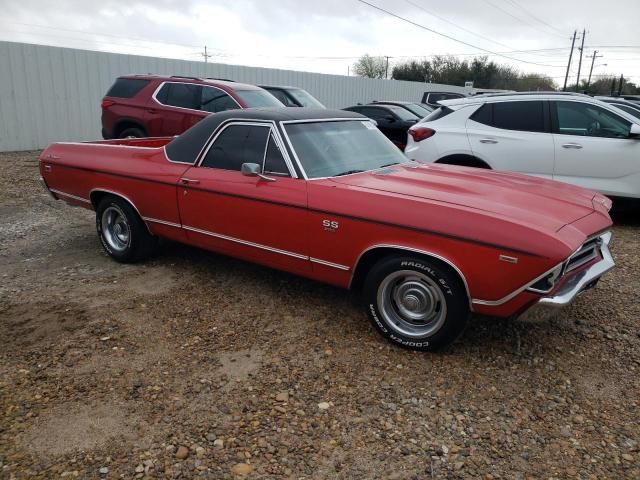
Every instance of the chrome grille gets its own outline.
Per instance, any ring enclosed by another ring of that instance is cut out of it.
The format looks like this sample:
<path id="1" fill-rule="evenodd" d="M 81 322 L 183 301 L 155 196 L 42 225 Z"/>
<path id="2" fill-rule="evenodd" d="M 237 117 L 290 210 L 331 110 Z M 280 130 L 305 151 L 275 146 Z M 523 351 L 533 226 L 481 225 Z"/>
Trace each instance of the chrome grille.
<path id="1" fill-rule="evenodd" d="M 600 250 L 602 242 L 601 238 L 597 237 L 584 243 L 580 249 L 569 258 L 564 269 L 565 274 L 574 270 L 598 257 L 600 254 Z"/>

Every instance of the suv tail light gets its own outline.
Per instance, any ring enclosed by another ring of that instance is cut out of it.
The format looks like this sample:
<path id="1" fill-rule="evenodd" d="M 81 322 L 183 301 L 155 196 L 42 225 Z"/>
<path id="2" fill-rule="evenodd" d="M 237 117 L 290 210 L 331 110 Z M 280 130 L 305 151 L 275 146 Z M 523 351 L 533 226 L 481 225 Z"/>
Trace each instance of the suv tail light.
<path id="1" fill-rule="evenodd" d="M 101 108 L 104 109 L 108 108 L 113 105 L 115 104 L 115 102 L 111 100 L 109 100 L 103 99 L 101 103 Z"/>
<path id="2" fill-rule="evenodd" d="M 414 126 L 409 128 L 408 132 L 411 136 L 415 142 L 419 142 L 425 139 L 432 137 L 436 132 L 436 131 L 430 128 L 419 126 Z"/>

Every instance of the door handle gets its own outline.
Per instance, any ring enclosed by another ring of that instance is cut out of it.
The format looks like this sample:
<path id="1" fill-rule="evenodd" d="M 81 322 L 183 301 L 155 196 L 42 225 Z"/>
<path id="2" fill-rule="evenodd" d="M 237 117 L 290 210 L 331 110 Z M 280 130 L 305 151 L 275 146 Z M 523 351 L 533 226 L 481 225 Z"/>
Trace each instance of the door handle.
<path id="1" fill-rule="evenodd" d="M 198 180 L 185 178 L 181 178 L 180 180 L 182 184 L 188 185 L 189 184 L 198 184 L 201 182 Z"/>
<path id="2" fill-rule="evenodd" d="M 566 143 L 568 144 L 563 144 L 562 147 L 566 149 L 581 149 L 583 148 L 582 145 L 575 143 Z"/>
<path id="3" fill-rule="evenodd" d="M 494 139 L 488 138 L 479 139 L 480 143 L 487 144 L 497 144 L 498 142 L 499 141 Z"/>

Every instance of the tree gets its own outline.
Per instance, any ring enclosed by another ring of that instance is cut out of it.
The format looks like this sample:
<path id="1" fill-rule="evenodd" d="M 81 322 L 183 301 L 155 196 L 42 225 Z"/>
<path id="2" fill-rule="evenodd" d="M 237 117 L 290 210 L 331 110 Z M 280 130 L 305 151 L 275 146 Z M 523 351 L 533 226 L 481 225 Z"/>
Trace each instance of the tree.
<path id="1" fill-rule="evenodd" d="M 499 64 L 493 61 L 489 61 L 487 57 L 479 57 L 463 61 L 453 56 L 435 56 L 430 60 L 418 61 L 414 60 L 395 66 L 392 73 L 392 79 L 438 83 L 463 86 L 466 81 L 473 81 L 475 87 L 514 90 L 555 90 L 556 86 L 552 79 L 548 76 L 533 74 L 522 74 L 513 67 Z"/>
<path id="2" fill-rule="evenodd" d="M 359 76 L 370 78 L 376 78 L 378 79 L 385 78 L 386 69 L 386 65 L 384 57 L 375 57 L 365 54 L 357 60 L 353 67 L 353 71 Z"/>
<path id="3" fill-rule="evenodd" d="M 614 91 L 618 91 L 619 87 L 619 76 L 599 76 L 594 81 L 593 77 L 591 82 L 587 87 L 587 79 L 581 79 L 578 91 L 581 92 L 587 92 L 594 95 L 610 95 Z M 625 80 L 623 84 L 622 94 L 630 94 L 628 95 L 640 94 L 640 89 L 634 82 L 628 82 Z M 576 87 L 575 83 L 567 86 L 567 91 L 575 91 Z"/>

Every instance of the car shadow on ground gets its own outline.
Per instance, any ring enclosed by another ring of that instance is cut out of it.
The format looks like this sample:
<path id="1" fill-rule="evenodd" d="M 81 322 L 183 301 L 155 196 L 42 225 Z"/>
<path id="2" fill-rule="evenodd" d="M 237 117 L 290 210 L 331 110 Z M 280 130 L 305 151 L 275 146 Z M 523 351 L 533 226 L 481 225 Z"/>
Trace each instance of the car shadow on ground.
<path id="1" fill-rule="evenodd" d="M 326 305 L 329 314 L 324 320 L 331 331 L 343 331 L 347 337 L 345 342 L 350 343 L 348 336 L 353 335 L 352 343 L 358 343 L 363 335 L 370 336 L 369 340 L 378 341 L 382 347 L 389 343 L 378 334 L 368 320 L 359 292 L 349 291 L 277 270 L 185 245 L 173 243 L 165 243 L 155 261 L 180 266 L 188 271 L 194 266 L 204 281 L 214 284 L 222 278 L 228 289 L 245 288 L 256 289 L 255 294 L 271 295 L 275 292 L 286 292 L 286 298 L 281 298 L 284 307 L 291 302 L 309 302 L 313 305 Z M 470 353 L 482 356 L 513 355 L 518 356 L 536 354 L 561 346 L 562 340 L 558 339 L 558 335 L 549 335 L 550 330 L 565 329 L 559 325 L 567 321 L 550 318 L 530 322 L 520 320 L 471 315 L 465 332 L 455 343 L 436 352 L 442 355 L 454 355 Z M 343 324 L 352 320 L 359 322 L 357 326 Z M 335 314 L 330 314 L 331 310 L 335 310 Z"/>

